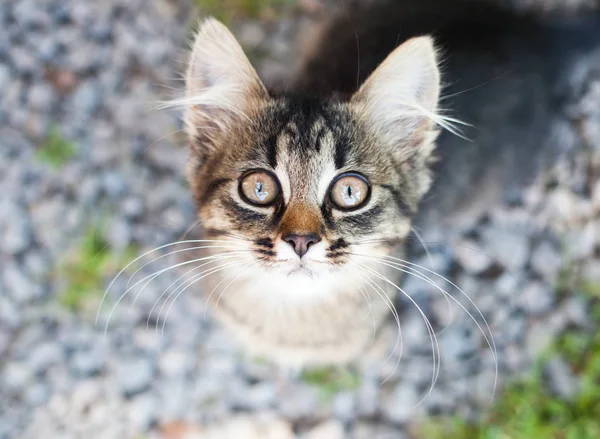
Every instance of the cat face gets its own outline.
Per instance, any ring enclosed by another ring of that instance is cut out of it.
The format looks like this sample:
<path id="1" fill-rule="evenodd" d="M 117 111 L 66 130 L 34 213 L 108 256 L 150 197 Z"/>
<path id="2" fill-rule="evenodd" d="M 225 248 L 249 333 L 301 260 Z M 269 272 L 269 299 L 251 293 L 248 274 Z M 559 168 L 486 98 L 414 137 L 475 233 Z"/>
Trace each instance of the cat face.
<path id="1" fill-rule="evenodd" d="M 359 258 L 386 254 L 406 237 L 419 200 L 429 187 L 430 177 L 428 166 L 436 132 L 434 125 L 439 88 L 439 80 L 434 51 L 428 38 L 413 39 L 396 49 L 348 101 L 294 97 L 272 98 L 268 93 L 232 35 L 218 22 L 209 19 L 200 28 L 192 54 L 187 77 L 186 124 L 191 146 L 188 178 L 194 192 L 200 218 L 208 235 L 216 239 L 229 239 L 247 252 L 241 260 L 256 262 L 257 270 L 291 278 L 316 278 L 348 269 Z"/>

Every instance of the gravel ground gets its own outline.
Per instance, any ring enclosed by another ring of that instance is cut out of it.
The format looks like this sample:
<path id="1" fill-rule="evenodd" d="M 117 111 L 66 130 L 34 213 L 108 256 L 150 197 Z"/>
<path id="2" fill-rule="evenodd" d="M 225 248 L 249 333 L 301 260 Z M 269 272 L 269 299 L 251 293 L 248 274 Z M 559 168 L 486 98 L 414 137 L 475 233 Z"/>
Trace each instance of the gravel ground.
<path id="1" fill-rule="evenodd" d="M 166 0 L 47 1 L 7 0 L 0 3 L 0 402 L 0 438 L 118 438 L 161 437 L 182 438 L 183 425 L 214 425 L 235 415 L 227 429 L 189 430 L 197 437 L 259 437 L 325 439 L 349 437 L 360 439 L 407 438 L 413 422 L 428 414 L 452 413 L 474 418 L 492 397 L 496 378 L 494 357 L 483 318 L 489 323 L 495 342 L 499 384 L 528 370 L 543 346 L 568 326 L 589 326 L 584 299 L 559 292 L 556 287 L 565 266 L 575 268 L 583 279 L 600 280 L 600 52 L 580 60 L 563 84 L 564 116 L 557 131 L 573 148 L 523 192 L 510 192 L 502 204 L 449 230 L 422 230 L 429 255 L 415 241 L 412 260 L 451 279 L 476 303 L 481 315 L 459 290 L 436 278 L 436 284 L 457 300 L 448 302 L 437 288 L 415 278 L 405 279 L 405 287 L 433 323 L 439 342 L 441 363 L 438 380 L 430 391 L 433 361 L 430 339 L 422 318 L 408 302 L 400 305 L 404 352 L 397 368 L 398 348 L 388 362 L 366 361 L 354 367 L 356 384 L 324 395 L 323 389 L 298 376 L 285 376 L 260 360 L 244 358 L 208 314 L 204 319 L 204 303 L 190 290 L 176 301 L 166 322 L 152 305 L 180 274 L 168 272 L 151 282 L 135 303 L 130 296 L 118 304 L 105 334 L 109 311 L 124 290 L 126 277 L 116 282 L 98 324 L 94 324 L 94 309 L 72 314 L 58 298 L 67 286 L 57 267 L 77 249 L 91 223 L 101 218 L 103 238 L 115 253 L 135 244 L 139 254 L 181 238 L 195 221 L 192 200 L 182 176 L 186 157 L 179 113 L 154 110 L 156 104 L 182 88 L 177 76 L 194 15 L 189 5 Z M 260 73 L 270 81 L 282 77 L 290 57 L 290 40 L 320 8 L 305 0 L 302 19 L 283 19 L 261 25 L 249 19 L 235 28 L 245 46 L 257 54 Z M 76 146 L 75 155 L 61 167 L 52 167 L 38 156 L 39 145 L 55 129 Z M 565 396 L 578 385 L 559 359 L 549 370 L 549 381 Z M 143 270 L 165 268 L 172 258 L 162 258 Z M 106 274 L 103 289 L 118 270 Z"/>

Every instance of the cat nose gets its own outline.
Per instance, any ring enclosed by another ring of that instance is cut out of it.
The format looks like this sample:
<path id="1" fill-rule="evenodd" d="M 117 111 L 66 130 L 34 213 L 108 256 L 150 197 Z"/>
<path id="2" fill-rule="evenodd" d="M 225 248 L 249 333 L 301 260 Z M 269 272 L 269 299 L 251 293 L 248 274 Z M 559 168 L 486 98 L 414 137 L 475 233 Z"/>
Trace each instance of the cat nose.
<path id="1" fill-rule="evenodd" d="M 304 235 L 290 233 L 282 237 L 283 240 L 292 246 L 296 254 L 301 258 L 305 255 L 310 247 L 314 244 L 318 243 L 321 239 L 315 234 L 302 234 Z"/>

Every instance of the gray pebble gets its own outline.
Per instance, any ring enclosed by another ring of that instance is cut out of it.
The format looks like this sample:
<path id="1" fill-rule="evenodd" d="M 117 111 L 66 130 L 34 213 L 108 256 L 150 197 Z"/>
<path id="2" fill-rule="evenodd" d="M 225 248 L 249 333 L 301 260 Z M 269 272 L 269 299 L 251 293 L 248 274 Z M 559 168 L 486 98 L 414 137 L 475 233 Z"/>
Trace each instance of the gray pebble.
<path id="1" fill-rule="evenodd" d="M 279 402 L 279 411 L 283 416 L 292 421 L 313 416 L 316 412 L 319 404 L 319 395 L 316 389 L 311 388 L 304 386 L 294 386 L 286 389 L 286 395 L 280 395 Z"/>
<path id="2" fill-rule="evenodd" d="M 457 260 L 467 273 L 477 275 L 482 273 L 489 269 L 493 265 L 493 260 L 488 256 L 484 252 L 475 241 L 469 240 L 462 240 L 457 243 L 455 247 L 455 253 Z"/>
<path id="3" fill-rule="evenodd" d="M 91 349 L 76 351 L 71 359 L 71 369 L 76 376 L 83 377 L 89 377 L 100 373 L 104 369 L 107 359 L 106 351 L 103 347 L 96 345 L 92 345 Z"/>
<path id="4" fill-rule="evenodd" d="M 120 390 L 123 395 L 127 397 L 130 397 L 146 390 L 150 387 L 154 374 L 154 369 L 149 359 L 141 357 L 128 359 L 120 364 L 117 371 L 117 378 Z"/>
<path id="5" fill-rule="evenodd" d="M 131 242 L 132 236 L 132 229 L 130 224 L 122 218 L 118 217 L 111 218 L 111 220 L 106 231 L 105 238 L 106 236 L 107 241 L 111 248 L 117 251 L 122 251 L 128 247 Z"/>
<path id="6" fill-rule="evenodd" d="M 573 374 L 569 366 L 562 358 L 554 356 L 545 364 L 545 373 L 548 380 L 548 384 L 551 390 L 560 398 L 569 399 L 579 390 L 579 383 L 577 379 Z"/>
<path id="7" fill-rule="evenodd" d="M 10 329 L 14 329 L 18 328 L 21 324 L 22 320 L 22 313 L 21 311 L 10 298 L 2 295 L 0 295 L 0 325 Z"/>
<path id="8" fill-rule="evenodd" d="M 157 399 L 154 395 L 144 394 L 133 399 L 129 407 L 128 417 L 129 423 L 134 430 L 135 431 L 146 431 L 158 420 L 159 404 Z"/>
<path id="9" fill-rule="evenodd" d="M 474 329 L 469 326 L 461 326 L 456 324 L 447 328 L 439 337 L 441 356 L 441 361 L 447 365 L 456 365 L 462 360 L 468 358 L 477 352 L 477 346 L 474 335 L 478 329 Z"/>
<path id="10" fill-rule="evenodd" d="M 522 293 L 522 304 L 531 315 L 541 315 L 550 311 L 555 301 L 555 294 L 553 290 L 542 282 L 534 281 L 527 284 Z"/>
<path id="11" fill-rule="evenodd" d="M 44 82 L 36 82 L 29 88 L 28 97 L 28 102 L 31 109 L 39 111 L 47 112 L 51 111 L 56 99 L 56 96 L 52 87 L 48 84 Z"/>
<path id="12" fill-rule="evenodd" d="M 421 398 L 417 390 L 411 383 L 405 382 L 400 382 L 394 389 L 392 393 L 383 398 L 382 410 L 385 417 L 392 422 L 402 424 L 407 422 L 413 418 L 418 413 L 419 409 L 417 406 Z"/>
<path id="13" fill-rule="evenodd" d="M 0 65 L 0 91 L 4 95 L 6 89 L 7 91 L 8 87 L 8 86 L 11 80 L 9 67 L 7 65 L 1 64 Z"/>
<path id="14" fill-rule="evenodd" d="M 350 436 L 354 439 L 408 439 L 408 436 L 401 430 L 392 428 L 392 427 L 380 424 L 371 423 L 367 423 L 363 421 L 359 421 L 352 429 L 353 434 Z"/>
<path id="15" fill-rule="evenodd" d="M 126 193 L 127 189 L 126 183 L 123 178 L 119 173 L 115 172 L 106 172 L 103 177 L 103 187 L 107 195 L 111 198 L 119 198 Z"/>
<path id="16" fill-rule="evenodd" d="M 47 341 L 49 342 L 44 342 L 33 349 L 28 359 L 28 362 L 36 374 L 39 374 L 45 371 L 50 367 L 61 363 L 64 357 L 64 353 L 59 344 L 53 341 Z"/>
<path id="17" fill-rule="evenodd" d="M 523 267 L 528 262 L 530 250 L 529 238 L 520 232 L 496 227 L 486 227 L 483 232 L 483 251 L 508 270 L 515 271 Z"/>
<path id="18" fill-rule="evenodd" d="M 5 365 L 0 374 L 0 382 L 2 383 L 2 387 L 10 392 L 18 393 L 25 389 L 32 381 L 34 377 L 33 371 L 28 364 L 21 362 L 10 362 Z"/>
<path id="19" fill-rule="evenodd" d="M 341 421 L 346 422 L 353 420 L 356 416 L 356 412 L 357 400 L 356 395 L 352 392 L 340 392 L 335 395 L 334 396 L 332 401 L 331 401 L 333 416 Z"/>
<path id="20" fill-rule="evenodd" d="M 34 407 L 38 407 L 44 405 L 49 400 L 51 395 L 51 391 L 48 385 L 41 381 L 37 381 L 32 385 L 27 387 L 25 394 L 25 401 L 30 405 Z"/>
<path id="21" fill-rule="evenodd" d="M 131 220 L 135 220 L 139 219 L 143 216 L 145 208 L 144 207 L 144 203 L 142 199 L 138 197 L 127 197 L 123 202 L 121 207 L 121 211 L 125 217 Z"/>
<path id="22" fill-rule="evenodd" d="M 9 263 L 4 266 L 3 275 L 3 279 L 7 293 L 14 299 L 17 304 L 27 304 L 42 296 L 41 286 L 32 282 L 33 280 L 27 274 L 22 271 L 20 267 L 13 263 Z"/>
<path id="23" fill-rule="evenodd" d="M 89 116 L 97 111 L 101 105 L 102 99 L 102 91 L 100 86 L 97 82 L 88 80 L 89 81 L 82 82 L 72 95 L 71 100 L 71 105 L 75 113 L 82 111 L 86 114 L 79 114 L 79 117 Z"/>
<path id="24" fill-rule="evenodd" d="M 33 240 L 33 231 L 28 212 L 18 204 L 5 201 L 0 203 L 0 236 L 2 244 L 2 251 L 11 254 L 17 254 L 22 252 L 29 248 Z"/>
<path id="25" fill-rule="evenodd" d="M 189 351 L 180 349 L 170 349 L 160 356 L 158 368 L 161 374 L 162 375 L 169 378 L 177 378 L 184 377 L 192 371 L 195 362 L 193 356 Z"/>
<path id="26" fill-rule="evenodd" d="M 559 271 L 562 267 L 563 263 L 561 256 L 548 241 L 544 241 L 535 249 L 532 255 L 531 262 L 532 268 L 548 282 L 553 283 L 557 278 Z"/>
<path id="27" fill-rule="evenodd" d="M 33 75 L 36 73 L 40 73 L 41 71 L 40 67 L 36 59 L 29 50 L 19 47 L 12 47 L 11 50 L 11 56 L 14 66 L 18 73 L 25 76 Z"/>

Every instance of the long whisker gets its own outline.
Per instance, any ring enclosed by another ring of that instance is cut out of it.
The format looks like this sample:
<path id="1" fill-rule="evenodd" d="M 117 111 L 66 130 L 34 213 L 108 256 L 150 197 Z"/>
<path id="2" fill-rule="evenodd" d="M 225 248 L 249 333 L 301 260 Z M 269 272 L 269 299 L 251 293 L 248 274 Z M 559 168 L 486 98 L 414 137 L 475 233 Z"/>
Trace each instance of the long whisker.
<path id="1" fill-rule="evenodd" d="M 179 292 L 174 296 L 174 298 L 166 312 L 161 331 L 161 336 L 164 336 L 164 332 L 168 316 L 172 308 L 178 297 L 190 287 L 202 279 L 216 273 L 221 271 L 229 267 L 239 264 L 239 261 L 236 261 L 224 264 L 193 276 L 190 280 L 186 281 L 187 283 L 184 288 L 181 288 Z M 169 300 L 168 297 L 159 312 L 157 321 L 160 319 L 160 315 L 164 306 Z M 176 292 L 174 292 L 170 294 L 172 295 Z"/>
<path id="2" fill-rule="evenodd" d="M 390 256 L 386 256 L 385 259 L 392 259 L 401 262 L 390 262 L 393 264 L 400 265 L 423 276 L 423 280 L 435 287 L 457 303 L 472 319 L 484 336 L 488 345 L 493 352 L 494 358 L 497 358 L 497 351 L 492 332 L 486 318 L 474 302 L 460 287 L 450 280 L 442 275 L 434 271 L 420 265 Z M 438 286 L 425 275 L 424 274 L 408 266 L 414 266 L 433 274 L 437 276 L 458 290 L 469 302 L 476 310 L 484 323 L 489 334 L 490 338 L 488 339 L 485 332 L 471 313 L 458 301 L 451 295 L 446 292 Z"/>
<path id="3" fill-rule="evenodd" d="M 450 280 L 432 270 L 426 268 L 419 265 L 390 256 L 384 258 L 402 261 L 401 263 L 390 261 L 384 261 L 377 258 L 373 258 L 378 262 L 382 264 L 398 270 L 405 273 L 410 274 L 425 281 L 441 292 L 447 297 L 455 302 L 470 318 L 476 325 L 481 332 L 491 350 L 495 368 L 495 376 L 493 389 L 491 398 L 494 398 L 498 377 L 498 367 L 497 350 L 491 329 L 485 317 L 473 301 L 463 290 Z M 461 294 L 465 296 L 470 303 L 474 307 L 484 323 L 488 332 L 486 333 L 478 321 L 466 308 L 463 304 L 440 287 L 425 275 L 408 265 L 413 265 L 418 267 L 439 277 L 457 289 Z M 363 255 L 356 255 L 363 257 L 372 258 L 374 257 Z M 406 272 L 403 268 L 410 270 Z"/>
<path id="4" fill-rule="evenodd" d="M 439 344 L 431 323 L 425 314 L 415 301 L 401 288 L 382 274 L 371 268 L 363 264 L 359 265 L 394 287 L 410 300 L 417 309 L 423 318 L 430 336 L 432 347 L 433 362 L 432 383 L 429 390 L 417 405 L 418 406 L 425 401 L 425 399 L 431 395 L 439 374 L 439 361 L 440 355 Z"/>
<path id="5" fill-rule="evenodd" d="M 391 373 L 382 381 L 382 385 L 393 376 L 399 365 L 404 349 L 403 342 L 402 331 L 399 316 L 392 301 L 379 285 L 370 278 L 364 278 L 361 276 L 362 279 L 367 282 L 370 287 L 378 294 L 390 310 L 395 320 L 398 330 L 398 334 L 393 349 L 384 361 L 384 364 L 388 362 L 397 350 L 398 344 L 400 347 L 397 363 Z"/>
<path id="6" fill-rule="evenodd" d="M 219 302 L 222 297 L 227 289 L 238 279 L 244 274 L 247 272 L 245 270 L 244 272 L 240 274 L 230 281 L 222 291 L 217 299 L 215 303 L 215 308 L 218 307 Z M 239 268 L 249 268 L 256 265 L 255 261 L 245 265 Z M 212 292 L 211 290 L 211 295 L 214 290 L 214 288 Z M 207 305 L 208 303 L 208 298 L 207 300 Z"/>
<path id="7" fill-rule="evenodd" d="M 146 282 L 134 300 L 137 300 L 143 291 L 150 282 L 165 272 L 181 266 L 187 265 L 205 260 L 216 258 L 221 255 L 213 255 L 179 263 L 178 263 L 157 271 L 141 279 L 132 285 L 123 293 L 121 295 L 112 307 L 107 319 L 105 327 L 105 335 L 107 334 L 110 321 L 116 309 L 121 302 L 129 293 L 132 290 L 143 282 Z M 244 253 L 249 252 L 252 250 L 239 250 L 235 251 L 231 251 L 228 253 L 237 253 L 239 252 Z"/>
<path id="8" fill-rule="evenodd" d="M 185 240 L 181 241 L 178 241 L 160 246 L 148 251 L 141 255 L 137 257 L 130 262 L 122 269 L 118 273 L 109 284 L 102 297 L 96 314 L 95 323 L 97 326 L 102 306 L 110 290 L 119 277 L 131 266 L 148 255 L 152 253 L 168 247 L 181 244 L 194 243 L 215 243 L 232 242 L 227 240 Z"/>
<path id="9" fill-rule="evenodd" d="M 224 254 L 216 255 L 210 260 L 191 269 L 181 276 L 180 276 L 165 289 L 157 299 L 148 314 L 147 323 L 147 329 L 149 329 L 149 323 L 153 312 L 167 292 L 175 285 L 194 271 L 195 271 L 209 264 L 220 261 L 223 259 L 225 259 L 238 256 L 237 252 L 236 254 Z M 195 262 L 199 262 L 197 259 Z"/>
<path id="10" fill-rule="evenodd" d="M 232 246 L 227 245 L 201 246 L 197 246 L 181 249 L 175 250 L 159 256 L 147 262 L 141 266 L 130 276 L 128 281 L 126 284 L 126 288 L 128 288 L 133 278 L 141 271 L 147 266 L 159 260 L 170 256 L 176 254 L 196 250 L 208 249 L 217 248 L 230 248 L 239 249 L 242 247 L 236 246 L 238 244 L 232 244 Z"/>

